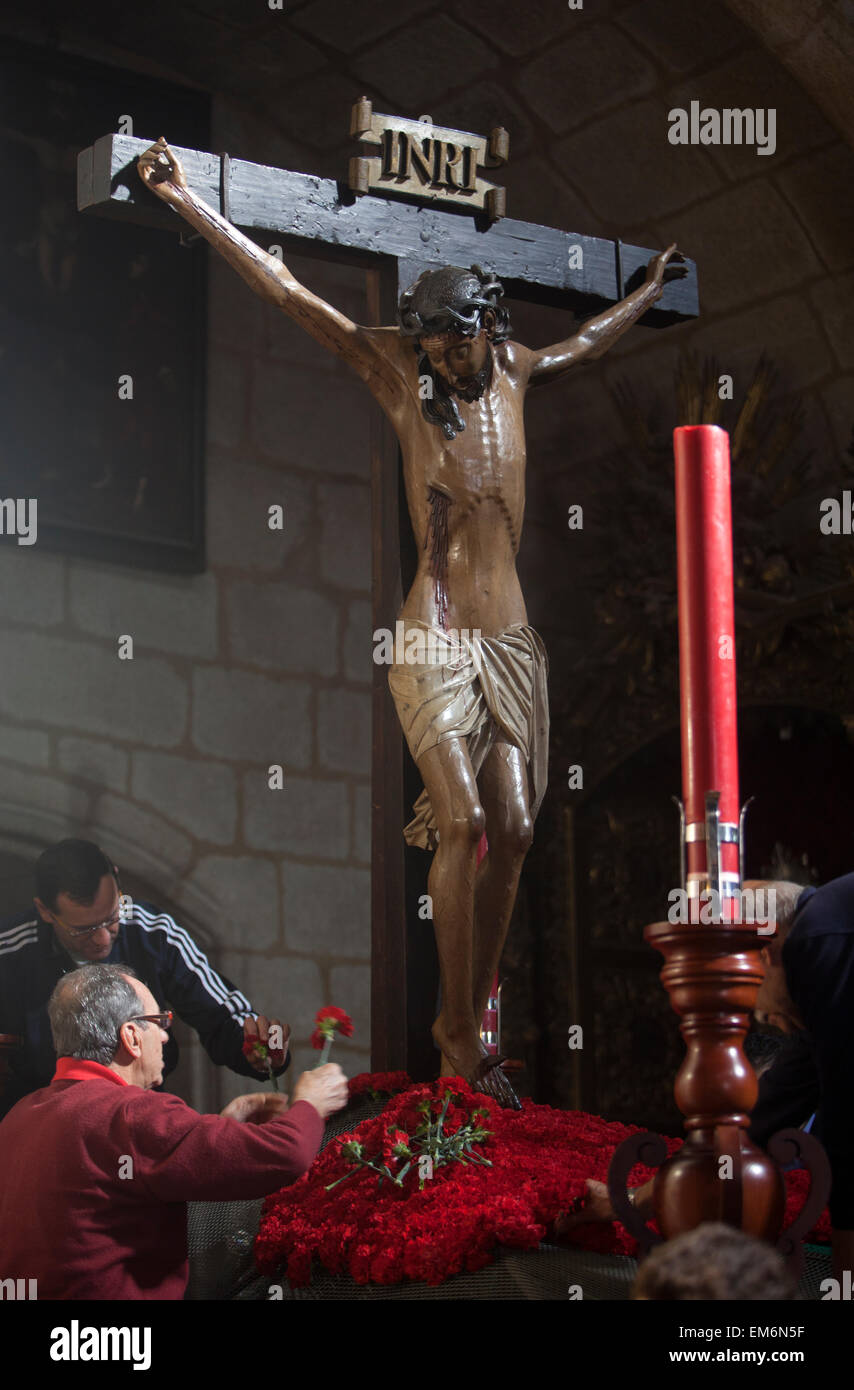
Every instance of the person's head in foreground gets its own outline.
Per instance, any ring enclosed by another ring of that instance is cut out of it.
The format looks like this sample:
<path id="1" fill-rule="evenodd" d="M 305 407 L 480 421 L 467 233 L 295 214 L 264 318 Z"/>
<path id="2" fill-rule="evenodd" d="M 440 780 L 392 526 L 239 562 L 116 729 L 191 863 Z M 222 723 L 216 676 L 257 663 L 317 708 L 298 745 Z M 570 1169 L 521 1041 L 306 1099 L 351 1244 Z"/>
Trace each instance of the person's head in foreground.
<path id="1" fill-rule="evenodd" d="M 763 891 L 765 904 L 774 904 L 774 911 L 769 914 L 768 926 L 774 925 L 774 932 L 764 935 L 760 958 L 764 971 L 764 977 L 758 991 L 754 1008 L 755 1017 L 760 1024 L 770 1024 L 788 1035 L 804 1027 L 796 1006 L 791 998 L 783 961 L 783 948 L 794 924 L 798 902 L 804 891 L 804 885 L 780 880 L 749 880 L 744 883 L 744 889 L 752 889 L 758 895 L 759 890 Z"/>
<path id="2" fill-rule="evenodd" d="M 115 1071 L 131 1084 L 150 1089 L 163 1081 L 163 1045 L 168 1039 L 167 1030 L 172 1016 L 160 1010 L 152 993 L 129 966 L 100 965 L 96 967 L 84 966 L 63 976 L 56 985 L 48 1005 L 48 1010 L 57 1056 L 96 1062 Z"/>
<path id="3" fill-rule="evenodd" d="M 787 1301 L 796 1298 L 796 1287 L 781 1256 L 766 1242 L 720 1222 L 707 1222 L 656 1247 L 640 1266 L 632 1291 L 632 1299 L 652 1301 L 727 1301 Z"/>

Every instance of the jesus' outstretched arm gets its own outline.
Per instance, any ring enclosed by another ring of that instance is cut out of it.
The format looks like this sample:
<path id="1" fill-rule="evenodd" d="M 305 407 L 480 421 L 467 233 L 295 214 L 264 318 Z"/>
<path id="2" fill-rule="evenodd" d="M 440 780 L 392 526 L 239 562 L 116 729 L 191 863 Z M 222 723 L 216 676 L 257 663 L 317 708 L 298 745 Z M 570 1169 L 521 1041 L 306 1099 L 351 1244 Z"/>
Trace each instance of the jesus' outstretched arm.
<path id="1" fill-rule="evenodd" d="M 598 359 L 660 298 L 666 281 L 684 276 L 688 271 L 674 244 L 650 260 L 644 284 L 631 294 L 599 315 L 587 321 L 577 333 L 564 342 L 538 350 L 522 349 L 523 364 L 528 367 L 528 386 L 559 378 L 578 363 Z"/>
<path id="2" fill-rule="evenodd" d="M 349 362 L 384 407 L 393 408 L 399 400 L 404 386 L 392 360 L 399 337 L 396 330 L 367 328 L 357 325 L 301 284 L 280 260 L 262 249 L 188 188 L 181 163 L 162 137 L 137 160 L 140 176 L 148 188 L 176 211 L 217 250 L 259 296 L 283 310 L 324 347 Z"/>

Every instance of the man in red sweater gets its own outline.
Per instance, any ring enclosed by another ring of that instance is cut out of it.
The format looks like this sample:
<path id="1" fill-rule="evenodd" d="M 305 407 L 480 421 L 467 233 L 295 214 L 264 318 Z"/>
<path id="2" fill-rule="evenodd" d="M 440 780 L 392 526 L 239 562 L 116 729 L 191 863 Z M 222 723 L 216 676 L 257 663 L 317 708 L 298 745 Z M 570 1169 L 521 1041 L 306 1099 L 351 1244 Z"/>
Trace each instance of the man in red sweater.
<path id="1" fill-rule="evenodd" d="M 249 1094 L 232 1101 L 220 1115 L 201 1115 L 175 1096 L 150 1090 L 162 1079 L 163 1045 L 171 1015 L 161 1013 L 152 994 L 127 966 L 89 965 L 61 977 L 48 1006 L 58 1060 L 51 1085 L 22 1098 L 0 1124 L 0 1278 L 36 1279 L 39 1299 L 181 1299 L 188 1279 L 186 1202 L 249 1199 L 264 1196 L 295 1180 L 308 1169 L 320 1146 L 326 1118 L 347 1104 L 347 1081 L 339 1066 L 331 1064 L 303 1074 L 294 1086 L 290 1107 L 282 1096 Z"/>

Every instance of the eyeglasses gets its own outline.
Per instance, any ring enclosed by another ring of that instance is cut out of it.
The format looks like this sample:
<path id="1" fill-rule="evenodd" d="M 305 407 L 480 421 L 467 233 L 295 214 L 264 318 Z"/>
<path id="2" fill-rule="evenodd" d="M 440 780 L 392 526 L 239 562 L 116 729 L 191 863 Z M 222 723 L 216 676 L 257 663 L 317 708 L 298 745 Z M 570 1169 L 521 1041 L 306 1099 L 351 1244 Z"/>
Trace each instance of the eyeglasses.
<path id="1" fill-rule="evenodd" d="M 169 1029 L 173 1021 L 174 1014 L 171 1010 L 152 1015 L 135 1016 L 125 1021 L 128 1022 L 152 1022 L 165 1031 Z"/>
<path id="2" fill-rule="evenodd" d="M 50 915 L 73 939 L 83 939 L 92 935 L 96 932 L 103 929 L 110 931 L 119 925 L 125 905 L 126 899 L 121 890 L 117 877 L 116 884 L 119 894 L 118 906 L 109 918 L 91 926 L 80 928 L 76 928 L 66 924 L 58 914 L 51 911 Z"/>

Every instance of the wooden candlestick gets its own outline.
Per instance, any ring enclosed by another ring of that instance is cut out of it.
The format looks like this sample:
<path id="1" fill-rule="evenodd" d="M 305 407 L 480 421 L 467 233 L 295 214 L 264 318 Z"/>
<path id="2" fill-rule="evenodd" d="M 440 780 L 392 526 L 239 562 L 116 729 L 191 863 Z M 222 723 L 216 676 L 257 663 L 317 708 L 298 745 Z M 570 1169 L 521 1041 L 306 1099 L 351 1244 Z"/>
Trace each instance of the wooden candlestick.
<path id="1" fill-rule="evenodd" d="M 682 834 L 682 889 L 689 912 L 646 928 L 645 937 L 666 959 L 661 976 L 681 1025 L 687 1052 L 675 1082 L 675 1098 L 684 1117 L 685 1143 L 668 1159 L 663 1141 L 650 1134 L 634 1135 L 616 1150 L 607 1183 L 615 1212 L 646 1249 L 655 1238 L 629 1200 L 625 1186 L 633 1163 L 661 1164 L 653 1185 L 653 1208 L 662 1237 L 670 1238 L 707 1221 L 721 1221 L 782 1246 L 795 1266 L 800 1258 L 799 1241 L 826 1196 L 828 1175 L 820 1146 L 807 1137 L 792 1139 L 789 1131 L 780 1132 L 813 1171 L 813 1190 L 797 1224 L 781 1238 L 786 1189 L 776 1161 L 750 1141 L 747 1131 L 758 1088 L 756 1077 L 744 1054 L 743 1045 L 763 973 L 758 957 L 763 941 L 753 924 L 741 922 L 741 821 L 738 810 L 738 783 L 732 546 L 728 436 L 717 426 L 694 426 L 674 431 L 676 498 L 683 793 Z M 783 1149 L 771 1141 L 775 1156 Z"/>
<path id="2" fill-rule="evenodd" d="M 760 942 L 753 927 L 657 923 L 646 929 L 645 939 L 666 957 L 661 979 L 679 1016 L 687 1051 L 674 1085 L 675 1099 L 685 1118 L 686 1144 L 660 1168 L 652 1192 L 658 1226 L 666 1239 L 706 1221 L 722 1221 L 774 1242 L 780 1233 L 785 1205 L 784 1183 L 775 1163 L 748 1138 L 747 1131 L 758 1088 L 755 1074 L 742 1050 L 763 971 L 758 958 Z"/>

